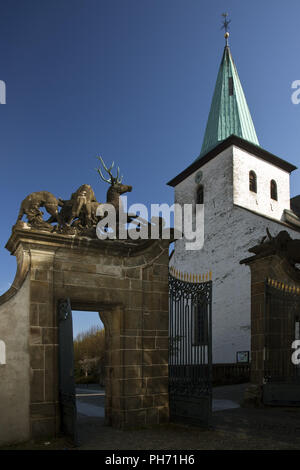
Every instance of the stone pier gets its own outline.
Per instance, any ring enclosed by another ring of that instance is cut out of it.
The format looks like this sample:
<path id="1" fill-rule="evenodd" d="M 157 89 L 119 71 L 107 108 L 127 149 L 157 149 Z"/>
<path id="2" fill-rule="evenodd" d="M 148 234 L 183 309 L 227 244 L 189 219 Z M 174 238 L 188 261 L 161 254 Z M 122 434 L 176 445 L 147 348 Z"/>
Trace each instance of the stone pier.
<path id="1" fill-rule="evenodd" d="M 17 259 L 18 268 L 15 280 L 9 291 L 0 297 L 0 339 L 6 344 L 6 364 L 0 365 L 0 444 L 45 436 L 54 436 L 60 431 L 60 420 L 58 386 L 58 338 L 57 305 L 59 298 L 69 298 L 73 310 L 98 311 L 105 326 L 107 346 L 106 379 L 106 423 L 122 429 L 167 422 L 169 418 L 168 391 L 168 240 L 101 240 L 46 232 L 30 229 L 14 228 L 6 247 Z"/>

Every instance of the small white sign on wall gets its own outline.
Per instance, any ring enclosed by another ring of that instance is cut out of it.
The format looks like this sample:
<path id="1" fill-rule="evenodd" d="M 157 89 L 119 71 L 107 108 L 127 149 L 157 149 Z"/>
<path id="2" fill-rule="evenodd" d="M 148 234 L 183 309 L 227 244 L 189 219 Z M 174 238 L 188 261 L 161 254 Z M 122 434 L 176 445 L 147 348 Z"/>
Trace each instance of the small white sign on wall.
<path id="1" fill-rule="evenodd" d="M 0 365 L 5 365 L 6 363 L 6 346 L 4 341 L 0 340 Z"/>

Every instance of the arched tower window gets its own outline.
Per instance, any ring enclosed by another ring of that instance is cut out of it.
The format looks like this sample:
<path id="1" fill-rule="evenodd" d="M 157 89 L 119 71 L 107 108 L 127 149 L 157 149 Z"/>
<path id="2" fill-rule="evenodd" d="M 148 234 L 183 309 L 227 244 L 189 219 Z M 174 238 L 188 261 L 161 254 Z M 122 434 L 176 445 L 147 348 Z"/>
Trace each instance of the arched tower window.
<path id="1" fill-rule="evenodd" d="M 196 200 L 196 204 L 203 204 L 204 202 L 204 189 L 203 185 L 199 185 L 197 191 Z"/>
<path id="2" fill-rule="evenodd" d="M 249 190 L 255 193 L 257 193 L 257 180 L 256 173 L 254 171 L 250 171 L 249 174 Z"/>
<path id="3" fill-rule="evenodd" d="M 271 199 L 276 200 L 277 202 L 278 198 L 277 189 L 277 184 L 275 180 L 271 180 L 270 185 L 270 191 Z"/>

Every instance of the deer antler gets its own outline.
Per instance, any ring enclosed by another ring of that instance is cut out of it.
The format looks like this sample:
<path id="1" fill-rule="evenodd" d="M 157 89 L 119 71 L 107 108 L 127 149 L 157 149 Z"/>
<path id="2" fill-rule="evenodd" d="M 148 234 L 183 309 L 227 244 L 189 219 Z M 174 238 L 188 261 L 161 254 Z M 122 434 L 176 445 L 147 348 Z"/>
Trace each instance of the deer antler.
<path id="1" fill-rule="evenodd" d="M 105 178 L 102 173 L 100 168 L 95 168 L 102 179 L 102 180 L 110 184 L 121 183 L 123 178 L 123 176 L 120 177 L 122 178 L 119 178 L 119 174 L 120 170 L 118 166 L 117 172 L 117 176 L 115 177 L 113 177 L 111 170 L 112 170 L 114 166 L 114 162 L 112 162 L 112 164 L 108 169 L 104 162 L 101 156 L 100 156 L 96 158 L 101 161 L 103 167 L 110 177 L 110 179 Z"/>
<path id="2" fill-rule="evenodd" d="M 110 177 L 110 179 L 105 178 L 102 173 L 100 168 L 98 168 L 96 169 L 98 173 L 102 179 L 104 181 L 110 184 L 113 184 L 115 181 L 115 179 L 112 174 L 111 171 L 114 166 L 114 162 L 112 162 L 112 165 L 108 169 L 104 162 L 101 156 L 96 158 L 98 158 L 101 162 L 104 169 L 106 170 Z"/>
<path id="3" fill-rule="evenodd" d="M 119 166 L 117 170 L 116 182 L 120 184 L 122 183 L 123 175 L 122 175 L 120 179 L 119 177 L 119 173 L 120 171 Z"/>

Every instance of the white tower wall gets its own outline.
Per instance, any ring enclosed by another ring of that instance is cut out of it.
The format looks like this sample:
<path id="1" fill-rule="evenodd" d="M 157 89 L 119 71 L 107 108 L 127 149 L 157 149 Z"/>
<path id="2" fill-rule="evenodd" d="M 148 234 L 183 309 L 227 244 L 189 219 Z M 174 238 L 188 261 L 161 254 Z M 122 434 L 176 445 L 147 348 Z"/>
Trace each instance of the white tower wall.
<path id="1" fill-rule="evenodd" d="M 198 251 L 186 251 L 184 239 L 176 241 L 174 254 L 170 263 L 177 269 L 191 273 L 203 273 L 211 270 L 213 283 L 213 304 L 212 308 L 213 324 L 213 363 L 235 363 L 237 351 L 250 351 L 250 271 L 248 267 L 239 264 L 240 260 L 249 256 L 248 249 L 258 243 L 266 233 L 267 226 L 273 235 L 285 229 L 295 238 L 300 238 L 299 232 L 287 228 L 280 221 L 283 209 L 289 207 L 289 174 L 269 163 L 232 145 L 200 168 L 203 174 L 201 182 L 204 188 L 204 247 Z M 194 181 L 199 169 L 175 186 L 175 202 L 182 204 L 194 203 L 198 186 Z M 249 194 L 249 170 L 256 171 L 258 191 L 256 198 Z M 270 179 L 275 179 L 278 186 L 278 204 L 270 200 Z"/>

